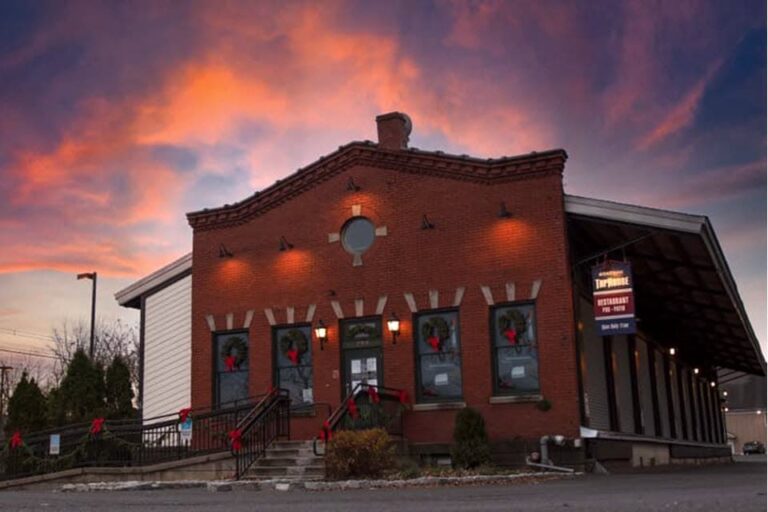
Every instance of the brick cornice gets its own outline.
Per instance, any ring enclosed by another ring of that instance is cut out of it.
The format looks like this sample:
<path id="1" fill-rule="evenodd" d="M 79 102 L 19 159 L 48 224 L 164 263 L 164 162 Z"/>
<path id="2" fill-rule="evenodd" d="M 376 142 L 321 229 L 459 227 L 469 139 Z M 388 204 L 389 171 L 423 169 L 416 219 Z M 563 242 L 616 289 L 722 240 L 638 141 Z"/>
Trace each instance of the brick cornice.
<path id="1" fill-rule="evenodd" d="M 554 173 L 562 174 L 567 153 L 560 149 L 517 156 L 483 160 L 476 158 L 416 150 L 393 150 L 383 149 L 370 142 L 354 142 L 341 147 L 335 152 L 316 161 L 265 189 L 235 204 L 188 213 L 188 222 L 195 231 L 201 231 L 228 227 L 241 224 L 274 208 L 322 182 L 335 176 L 354 165 L 360 165 L 489 185 Z"/>

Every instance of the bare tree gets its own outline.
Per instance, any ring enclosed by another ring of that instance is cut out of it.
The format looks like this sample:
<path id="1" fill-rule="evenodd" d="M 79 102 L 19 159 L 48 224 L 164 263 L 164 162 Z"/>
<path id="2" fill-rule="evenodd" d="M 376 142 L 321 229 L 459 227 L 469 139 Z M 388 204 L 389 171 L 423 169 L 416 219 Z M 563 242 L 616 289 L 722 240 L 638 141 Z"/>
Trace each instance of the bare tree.
<path id="1" fill-rule="evenodd" d="M 125 323 L 118 319 L 111 322 L 100 317 L 96 323 L 94 346 L 94 360 L 106 368 L 115 356 L 121 356 L 130 370 L 132 383 L 136 386 L 138 382 L 138 367 L 139 343 L 138 326 Z M 65 320 L 58 326 L 53 328 L 52 334 L 53 340 L 53 351 L 56 356 L 55 371 L 56 380 L 60 381 L 75 352 L 79 349 L 88 350 L 90 339 L 90 325 L 82 320 L 77 321 Z"/>

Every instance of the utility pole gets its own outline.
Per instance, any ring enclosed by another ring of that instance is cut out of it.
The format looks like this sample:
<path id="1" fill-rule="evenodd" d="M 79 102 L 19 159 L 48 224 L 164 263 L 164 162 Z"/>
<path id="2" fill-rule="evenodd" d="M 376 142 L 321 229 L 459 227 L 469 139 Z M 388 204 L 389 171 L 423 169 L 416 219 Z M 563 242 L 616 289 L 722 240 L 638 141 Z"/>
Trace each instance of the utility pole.
<path id="1" fill-rule="evenodd" d="M 6 365 L 0 365 L 0 434 L 4 431 L 5 421 L 5 413 L 6 407 L 9 397 L 8 383 L 7 376 L 7 372 L 13 370 L 13 367 Z"/>
<path id="2" fill-rule="evenodd" d="M 93 361 L 94 353 L 95 320 L 96 296 L 97 276 L 97 272 L 94 272 L 77 274 L 77 279 L 88 279 L 92 280 L 92 290 L 91 313 L 91 324 L 90 337 L 89 356 Z"/>

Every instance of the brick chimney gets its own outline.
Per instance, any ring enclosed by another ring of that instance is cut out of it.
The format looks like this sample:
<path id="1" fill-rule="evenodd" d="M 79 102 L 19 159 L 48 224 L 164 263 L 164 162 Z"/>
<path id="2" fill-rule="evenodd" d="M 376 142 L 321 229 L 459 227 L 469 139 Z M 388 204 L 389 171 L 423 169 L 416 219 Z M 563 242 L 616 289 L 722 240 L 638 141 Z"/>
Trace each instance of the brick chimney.
<path id="1" fill-rule="evenodd" d="M 408 142 L 412 127 L 411 121 L 408 115 L 398 112 L 390 112 L 376 117 L 378 136 L 378 144 L 381 148 L 397 150 L 406 149 L 408 146 Z"/>

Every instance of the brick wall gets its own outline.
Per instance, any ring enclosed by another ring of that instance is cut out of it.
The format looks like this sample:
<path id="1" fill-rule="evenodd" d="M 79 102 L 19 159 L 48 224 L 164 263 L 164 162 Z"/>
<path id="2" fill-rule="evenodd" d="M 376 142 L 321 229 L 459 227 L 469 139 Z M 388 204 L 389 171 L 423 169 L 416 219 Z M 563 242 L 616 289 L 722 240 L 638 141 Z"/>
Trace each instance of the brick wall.
<path id="1" fill-rule="evenodd" d="M 323 319 L 329 328 L 329 343 L 322 352 L 314 339 L 314 401 L 338 405 L 341 397 L 340 366 L 338 322 L 329 301 L 339 300 L 347 317 L 355 316 L 354 299 L 364 299 L 364 315 L 373 315 L 379 296 L 388 295 L 384 321 L 392 310 L 401 317 L 401 336 L 394 346 L 384 324 L 384 384 L 405 389 L 415 397 L 414 355 L 410 312 L 402 293 L 412 292 L 420 309 L 428 309 L 428 290 L 439 290 L 439 307 L 451 306 L 456 287 L 467 287 L 460 310 L 464 401 L 484 414 L 490 435 L 493 439 L 530 438 L 553 433 L 577 437 L 579 421 L 571 291 L 565 232 L 561 175 L 550 171 L 518 181 L 489 185 L 357 165 L 321 183 L 243 225 L 195 232 L 193 245 L 192 406 L 208 406 L 212 399 L 212 341 L 205 315 L 214 315 L 218 329 L 224 326 L 227 313 L 234 313 L 234 327 L 241 327 L 247 310 L 256 310 L 250 328 L 250 388 L 254 394 L 262 392 L 272 383 L 271 329 L 263 310 L 272 307 L 278 323 L 286 323 L 286 307 L 296 307 L 296 319 L 303 322 L 308 304 L 317 304 L 314 320 Z M 552 410 L 542 413 L 532 403 L 490 404 L 492 379 L 488 308 L 479 286 L 491 286 L 496 303 L 505 301 L 505 282 L 515 282 L 517 299 L 527 299 L 535 279 L 543 280 L 536 304 L 542 395 L 552 403 Z M 358 268 L 352 266 L 352 257 L 337 243 L 328 242 L 328 234 L 337 232 L 352 215 L 352 205 L 362 205 L 362 215 L 387 228 L 388 236 L 378 237 Z M 450 442 L 455 410 L 407 412 L 406 435 L 412 442 Z M 314 436 L 326 414 L 322 412 L 316 417 L 295 419 L 293 427 L 294 438 Z M 506 220 L 496 216 L 502 199 L 514 216 Z M 278 252 L 281 235 L 294 245 L 294 250 Z M 436 225 L 434 230 L 420 230 L 423 213 Z M 224 260 L 217 256 L 222 242 L 235 256 Z M 346 186 L 350 176 L 362 189 L 350 193 Z"/>

